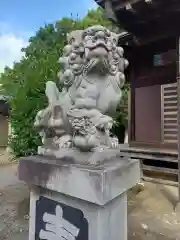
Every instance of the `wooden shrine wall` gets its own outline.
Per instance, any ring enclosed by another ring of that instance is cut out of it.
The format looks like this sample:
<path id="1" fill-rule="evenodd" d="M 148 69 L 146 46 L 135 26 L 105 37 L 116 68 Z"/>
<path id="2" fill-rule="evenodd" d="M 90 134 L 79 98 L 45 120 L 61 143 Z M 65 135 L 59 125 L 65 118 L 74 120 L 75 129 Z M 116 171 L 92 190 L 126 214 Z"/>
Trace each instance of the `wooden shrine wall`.
<path id="1" fill-rule="evenodd" d="M 135 140 L 138 142 L 150 142 L 154 143 L 159 142 L 160 142 L 161 138 L 161 110 L 160 112 L 161 106 L 161 89 L 160 85 L 153 85 L 155 86 L 136 88 L 135 91 Z"/>
<path id="2" fill-rule="evenodd" d="M 168 45 L 166 42 L 164 48 L 160 45 L 157 47 L 153 46 L 144 48 L 140 50 L 138 48 L 138 54 L 136 53 L 137 58 L 135 60 L 133 68 L 133 73 L 131 76 L 131 119 L 130 144 L 134 146 L 134 142 L 140 145 L 147 144 L 155 147 L 165 146 L 169 144 L 170 148 L 173 144 L 173 148 L 177 146 L 177 94 L 176 85 L 177 87 L 176 78 L 176 51 L 174 48 L 169 50 L 168 47 L 172 47 L 172 44 Z M 153 65 L 153 57 L 155 53 L 163 53 L 169 51 L 174 57 L 172 62 L 156 66 Z M 161 46 L 161 48 L 157 49 Z"/>

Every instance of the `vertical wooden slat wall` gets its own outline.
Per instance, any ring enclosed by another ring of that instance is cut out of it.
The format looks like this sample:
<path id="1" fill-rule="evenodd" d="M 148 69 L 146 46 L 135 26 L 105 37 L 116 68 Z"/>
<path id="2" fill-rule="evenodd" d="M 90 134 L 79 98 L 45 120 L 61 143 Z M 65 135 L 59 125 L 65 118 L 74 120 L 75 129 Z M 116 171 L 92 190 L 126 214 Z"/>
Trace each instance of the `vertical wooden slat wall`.
<path id="1" fill-rule="evenodd" d="M 176 144 L 177 142 L 178 125 L 177 124 L 177 83 L 173 83 L 171 84 L 166 84 L 161 86 L 161 111 L 162 127 L 162 131 L 161 129 L 162 135 L 162 142 L 167 143 Z"/>

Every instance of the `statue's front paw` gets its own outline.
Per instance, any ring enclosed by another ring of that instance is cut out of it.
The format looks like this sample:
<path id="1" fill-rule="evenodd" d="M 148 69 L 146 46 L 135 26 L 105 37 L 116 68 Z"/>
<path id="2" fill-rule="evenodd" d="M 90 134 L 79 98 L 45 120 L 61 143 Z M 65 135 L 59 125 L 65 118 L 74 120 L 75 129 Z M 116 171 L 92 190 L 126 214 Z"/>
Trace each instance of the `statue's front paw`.
<path id="1" fill-rule="evenodd" d="M 95 136 L 93 135 L 89 136 L 75 136 L 73 140 L 74 146 L 84 151 L 89 151 L 98 146 L 98 142 Z"/>
<path id="2" fill-rule="evenodd" d="M 72 139 L 70 135 L 66 135 L 64 136 L 63 136 L 55 140 L 55 145 L 57 145 L 59 149 L 64 148 L 71 148 L 72 146 Z"/>
<path id="3" fill-rule="evenodd" d="M 70 141 L 66 141 L 68 142 L 61 143 L 59 144 L 59 148 L 71 148 L 72 146 L 72 142 Z"/>
<path id="4" fill-rule="evenodd" d="M 106 131 L 111 129 L 113 125 L 113 119 L 111 117 L 107 116 L 103 116 L 103 117 L 99 119 L 99 121 L 95 124 L 97 125 L 95 125 L 97 129 L 105 130 Z"/>

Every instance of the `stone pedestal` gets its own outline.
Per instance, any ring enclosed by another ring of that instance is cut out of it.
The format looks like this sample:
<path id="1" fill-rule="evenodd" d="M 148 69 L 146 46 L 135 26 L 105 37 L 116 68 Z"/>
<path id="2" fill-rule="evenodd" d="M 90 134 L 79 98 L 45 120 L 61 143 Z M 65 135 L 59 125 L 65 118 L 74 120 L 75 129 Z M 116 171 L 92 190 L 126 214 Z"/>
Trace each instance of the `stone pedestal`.
<path id="1" fill-rule="evenodd" d="M 24 181 L 31 186 L 30 213 L 29 240 L 38 240 L 43 239 L 54 240 L 58 239 L 97 240 L 127 240 L 127 191 L 140 181 L 140 174 L 139 161 L 125 158 L 117 158 L 97 166 L 78 165 L 48 158 L 38 156 L 36 157 L 31 157 L 21 160 L 19 166 L 19 179 Z"/>

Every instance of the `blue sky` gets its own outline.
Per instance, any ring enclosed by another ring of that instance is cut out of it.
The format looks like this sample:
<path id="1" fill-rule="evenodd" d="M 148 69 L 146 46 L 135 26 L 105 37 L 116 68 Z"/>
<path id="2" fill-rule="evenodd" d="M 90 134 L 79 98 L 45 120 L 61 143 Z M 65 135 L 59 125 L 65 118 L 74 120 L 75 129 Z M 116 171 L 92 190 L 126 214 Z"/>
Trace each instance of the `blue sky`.
<path id="1" fill-rule="evenodd" d="M 21 57 L 20 49 L 27 45 L 27 41 L 29 37 L 35 33 L 38 29 L 46 23 L 52 23 L 60 19 L 65 16 L 70 18 L 71 14 L 75 19 L 77 15 L 81 18 L 81 17 L 85 16 L 88 10 L 96 8 L 95 0 L 1 0 L 0 11 L 0 72 L 2 72 L 5 65 L 12 66 L 13 61 L 18 61 Z"/>

